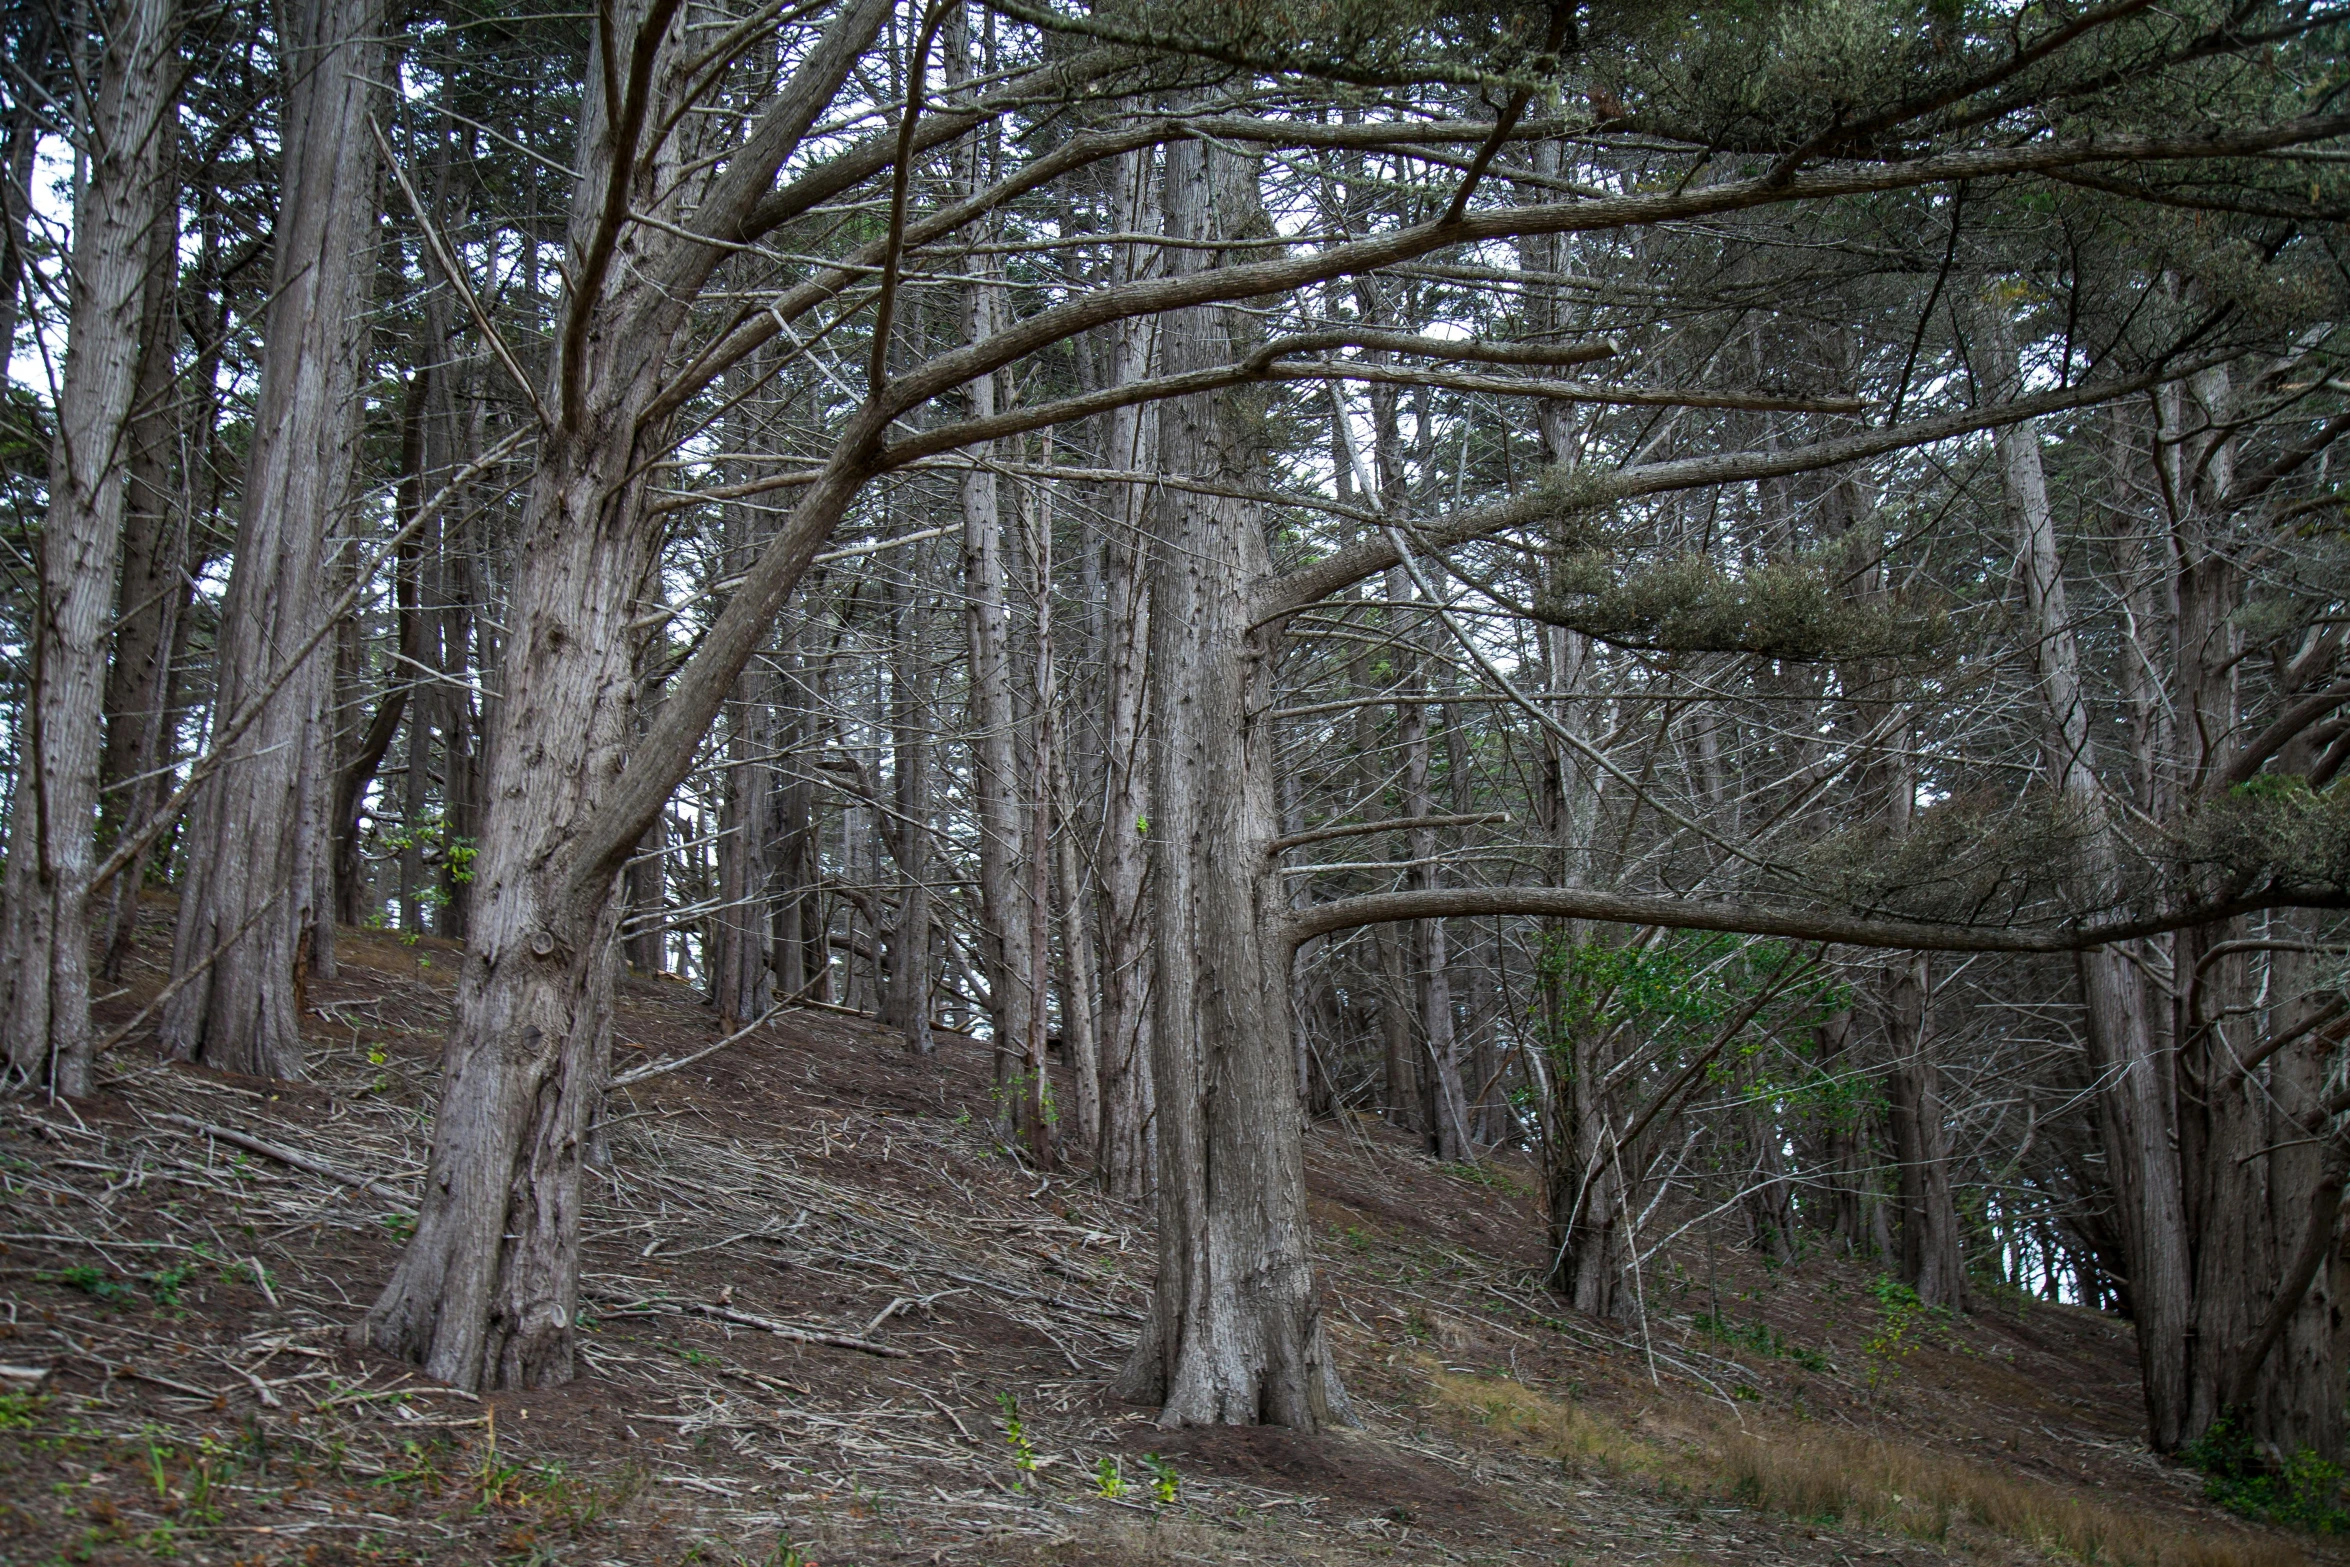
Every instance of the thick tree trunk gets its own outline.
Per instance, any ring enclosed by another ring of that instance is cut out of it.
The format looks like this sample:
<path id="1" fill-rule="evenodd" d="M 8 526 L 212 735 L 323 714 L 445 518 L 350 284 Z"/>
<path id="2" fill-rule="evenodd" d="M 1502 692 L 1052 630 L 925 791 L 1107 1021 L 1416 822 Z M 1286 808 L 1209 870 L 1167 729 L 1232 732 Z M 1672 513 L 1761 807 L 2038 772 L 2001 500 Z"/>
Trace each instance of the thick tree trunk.
<path id="1" fill-rule="evenodd" d="M 1169 491 L 1153 548 L 1153 662 L 1162 695 L 1153 757 L 1157 984 L 1155 1028 L 1160 1267 L 1151 1314 L 1120 1384 L 1126 1396 L 1162 1402 L 1162 1425 L 1275 1423 L 1305 1430 L 1350 1416 L 1321 1322 L 1306 1214 L 1302 1130 L 1289 1043 L 1287 948 L 1277 934 L 1285 909 L 1269 846 L 1276 832 L 1270 633 L 1252 627 L 1251 590 L 1269 566 L 1260 508 L 1242 501 Z M 1168 232 L 1190 239 L 1236 234 L 1255 217 L 1253 165 L 1192 141 L 1167 150 Z M 1225 395 L 1189 398 L 1162 410 L 1162 460 L 1170 472 L 1231 477 L 1255 471 L 1263 456 L 1245 443 L 1249 421 Z M 1248 336 L 1246 315 L 1198 308 L 1169 319 L 1166 368 L 1171 374 L 1227 361 Z M 1202 252 L 1185 251 L 1171 265 L 1204 266 Z"/>
<path id="2" fill-rule="evenodd" d="M 51 457 L 50 504 L 39 543 L 38 594 L 29 652 L 31 676 L 0 906 L 0 1037 L 9 1071 L 65 1095 L 85 1095 L 94 1086 L 89 986 L 92 825 L 98 802 L 101 721 L 117 556 L 125 499 L 126 430 L 140 378 L 140 331 L 155 235 L 173 196 L 162 177 L 177 86 L 178 9 L 172 0 L 123 0 L 107 9 L 97 99 L 88 127 L 88 171 L 74 217 L 68 296 L 68 344 Z"/>
<path id="3" fill-rule="evenodd" d="M 381 90 L 383 0 L 304 0 L 288 14 L 283 215 L 277 237 L 264 362 L 235 557 L 218 643 L 217 713 L 233 715 L 275 678 L 281 661 L 315 632 L 330 590 L 329 539 L 348 500 L 357 449 L 367 338 L 365 310 L 373 282 L 379 157 L 368 117 Z M 162 1012 L 161 1034 L 174 1055 L 231 1070 L 278 1078 L 303 1075 L 300 1012 L 309 937 L 332 847 L 331 649 L 311 652 L 246 734 L 242 754 L 213 775 L 198 803 L 187 841 L 187 871 L 174 947 L 174 975 L 188 980 Z"/>

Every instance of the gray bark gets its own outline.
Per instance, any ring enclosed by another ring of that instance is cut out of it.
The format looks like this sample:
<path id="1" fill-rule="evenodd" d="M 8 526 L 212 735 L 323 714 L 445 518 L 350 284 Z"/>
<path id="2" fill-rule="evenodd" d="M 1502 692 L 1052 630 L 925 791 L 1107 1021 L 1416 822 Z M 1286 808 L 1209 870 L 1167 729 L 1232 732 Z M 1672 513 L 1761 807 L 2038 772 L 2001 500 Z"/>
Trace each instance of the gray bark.
<path id="1" fill-rule="evenodd" d="M 1160 1267 L 1150 1318 L 1120 1382 L 1126 1396 L 1162 1402 L 1161 1425 L 1274 1423 L 1305 1430 L 1350 1416 L 1321 1323 L 1306 1214 L 1302 1132 L 1287 1025 L 1288 950 L 1276 933 L 1285 907 L 1267 848 L 1277 833 L 1269 632 L 1250 629 L 1251 587 L 1269 567 L 1262 514 L 1254 503 L 1169 491 L 1152 551 L 1153 667 L 1163 683 L 1153 760 L 1157 1001 L 1153 1040 L 1157 1103 Z M 1166 203 L 1169 233 L 1189 238 L 1236 237 L 1258 220 L 1252 166 L 1198 142 L 1168 149 Z M 1177 474 L 1241 475 L 1260 462 L 1232 393 L 1186 398 L 1162 410 L 1162 462 Z M 1224 362 L 1248 338 L 1247 316 L 1204 307 L 1176 313 L 1165 323 L 1168 372 Z M 1206 266 L 1202 251 L 1180 252 L 1174 266 Z"/>
<path id="2" fill-rule="evenodd" d="M 121 0 L 106 11 L 96 100 L 87 134 L 88 174 L 76 206 L 68 286 L 69 336 L 50 465 L 50 505 L 39 543 L 37 606 L 29 651 L 32 676 L 0 906 L 0 1041 L 9 1071 L 66 1096 L 91 1092 L 94 1072 L 89 1014 L 89 905 L 104 689 L 116 563 L 126 496 L 127 431 L 139 380 L 141 324 L 154 237 L 172 195 L 162 176 L 173 124 L 180 14 L 172 0 Z"/>
<path id="3" fill-rule="evenodd" d="M 328 543 L 348 499 L 356 457 L 374 258 L 379 162 L 369 117 L 381 89 L 383 0 L 305 0 L 289 12 L 283 67 L 287 83 L 283 215 L 277 237 L 264 361 L 235 556 L 218 642 L 217 715 L 237 714 L 317 627 L 333 585 Z M 162 1013 L 161 1034 L 172 1054 L 224 1069 L 277 1078 L 303 1075 L 300 1012 L 312 925 L 330 914 L 319 898 L 332 856 L 332 649 L 320 647 L 305 657 L 200 796 L 187 837 L 186 873 L 174 946 L 174 977 L 191 976 Z"/>

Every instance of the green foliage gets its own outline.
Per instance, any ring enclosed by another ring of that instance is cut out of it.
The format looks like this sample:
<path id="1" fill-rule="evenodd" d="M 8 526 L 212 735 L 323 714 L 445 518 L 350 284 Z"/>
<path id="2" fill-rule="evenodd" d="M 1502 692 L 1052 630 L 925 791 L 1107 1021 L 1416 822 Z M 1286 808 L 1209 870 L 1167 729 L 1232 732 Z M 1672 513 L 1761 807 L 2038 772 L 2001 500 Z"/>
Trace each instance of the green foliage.
<path id="1" fill-rule="evenodd" d="M 2286 883 L 2298 888 L 2331 891 L 2350 890 L 2350 791 L 2337 782 L 2319 790 L 2299 776 L 2259 774 L 2197 811 L 2184 837 L 2184 857 L 2235 878 Z"/>
<path id="2" fill-rule="evenodd" d="M 1540 617 L 1623 647 L 1676 652 L 1742 652 L 1795 663 L 1847 659 L 1930 659 L 1938 657 L 1949 633 L 1947 616 L 1937 612 L 1914 613 L 1864 605 L 1842 592 L 1836 567 L 1795 561 L 1770 562 L 1736 575 L 1708 556 L 1689 553 L 1629 572 L 1614 551 L 1584 548 L 1555 558 L 1547 590 L 1535 608 Z"/>
<path id="3" fill-rule="evenodd" d="M 1123 1498 L 1127 1489 L 1127 1482 L 1124 1476 L 1122 1464 L 1118 1459 L 1108 1455 L 1104 1455 L 1097 1460 L 1094 1473 L 1094 1486 L 1097 1494 L 1107 1499 L 1116 1500 Z"/>
<path id="4" fill-rule="evenodd" d="M 115 1306 L 125 1305 L 135 1300 L 136 1293 L 130 1284 L 112 1278 L 103 1270 L 92 1265 L 78 1264 L 41 1277 L 44 1281 L 81 1292 L 102 1303 Z"/>
<path id="5" fill-rule="evenodd" d="M 1809 1370 L 1824 1372 L 1834 1369 L 1824 1354 L 1787 1341 L 1775 1328 L 1758 1320 L 1749 1322 L 1710 1313 L 1699 1313 L 1692 1318 L 1692 1325 L 1698 1331 L 1716 1339 L 1766 1356 L 1789 1360 Z"/>
<path id="6" fill-rule="evenodd" d="M 1871 1391 L 1900 1376 L 1902 1364 L 1913 1352 L 1931 1342 L 1949 1342 L 1952 1313 L 1946 1308 L 1926 1305 L 1911 1287 L 1882 1274 L 1868 1288 L 1880 1307 L 1879 1321 L 1862 1347 L 1869 1366 L 1865 1380 Z"/>
<path id="7" fill-rule="evenodd" d="M 1629 1023 L 1651 1041 L 1705 1045 L 1788 965 L 1792 953 L 1785 942 L 1714 933 L 1674 933 L 1644 945 L 1552 941 L 1538 959 L 1538 974 L 1558 1032 L 1552 1048 L 1562 1055 L 1561 1070 L 1572 1069 L 1561 1048 L 1570 1037 Z M 1753 1025 L 1765 1033 L 1809 1029 L 1850 1005 L 1849 987 L 1821 975 L 1790 983 L 1756 1014 Z"/>
<path id="8" fill-rule="evenodd" d="M 2326 1535 L 2350 1533 L 2350 1493 L 2345 1490 L 2345 1470 L 2306 1447 L 2277 1463 L 2228 1415 L 2224 1415 L 2182 1451 L 2183 1459 L 2206 1474 L 2206 1497 L 2229 1510 L 2251 1519 Z"/>
<path id="9" fill-rule="evenodd" d="M 195 1273 L 195 1268 L 188 1265 L 181 1265 L 161 1270 L 147 1276 L 146 1281 L 149 1292 L 159 1305 L 170 1307 L 179 1304 L 182 1289 Z"/>
<path id="10" fill-rule="evenodd" d="M 1160 1505 L 1171 1505 L 1178 1499 L 1181 1478 L 1173 1464 L 1155 1453 L 1145 1453 L 1143 1460 L 1152 1477 L 1150 1487 L 1153 1501 Z"/>
<path id="11" fill-rule="evenodd" d="M 1012 1453 L 1014 1465 L 1020 1476 L 1019 1485 L 1022 1490 L 1034 1490 L 1038 1465 L 1033 1445 L 1025 1430 L 1025 1424 L 1019 1412 L 1016 1396 L 1008 1391 L 997 1394 L 1006 1441 Z"/>

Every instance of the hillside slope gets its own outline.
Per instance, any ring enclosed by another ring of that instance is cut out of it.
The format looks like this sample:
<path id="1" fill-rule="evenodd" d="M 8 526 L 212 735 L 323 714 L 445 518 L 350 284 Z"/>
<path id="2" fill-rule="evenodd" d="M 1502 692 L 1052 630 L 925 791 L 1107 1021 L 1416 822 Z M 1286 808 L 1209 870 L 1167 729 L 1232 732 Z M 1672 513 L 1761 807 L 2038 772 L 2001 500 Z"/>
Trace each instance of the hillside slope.
<path id="1" fill-rule="evenodd" d="M 2282 1564 L 2326 1558 L 2324 1543 L 2252 1528 L 2203 1503 L 2200 1477 L 2144 1451 L 2126 1323 L 2006 1297 L 1955 1323 L 1883 1299 L 1867 1266 L 1817 1255 L 1776 1270 L 1695 1222 L 1644 1276 L 1645 1332 L 1573 1318 L 1537 1287 L 1542 1231 L 1524 1161 L 1448 1171 L 1362 1118 L 1316 1127 L 1308 1151 L 1333 1336 L 1363 1428 L 1306 1440 L 1275 1429 L 1167 1432 L 1102 1392 L 1135 1329 L 1153 1267 L 1147 1216 L 1100 1199 L 1077 1172 L 1037 1175 L 989 1139 L 984 1048 L 948 1035 L 936 1060 L 915 1063 L 853 1016 L 802 1010 L 693 1066 L 619 1092 L 587 1219 L 583 1376 L 563 1389 L 474 1400 L 342 1343 L 395 1256 L 424 1156 L 450 952 L 350 931 L 340 979 L 313 989 L 313 1082 L 269 1085 L 158 1063 L 141 1032 L 109 1057 L 107 1091 L 83 1105 L 0 1101 L 0 1562 L 778 1563 L 1259 1562 L 2022 1562 L 2066 1555 L 2135 1564 Z M 686 986 L 629 981 L 618 1011 L 621 1067 L 683 1055 L 717 1036 Z M 135 976 L 101 1021 L 127 1021 L 161 984 L 163 908 Z"/>

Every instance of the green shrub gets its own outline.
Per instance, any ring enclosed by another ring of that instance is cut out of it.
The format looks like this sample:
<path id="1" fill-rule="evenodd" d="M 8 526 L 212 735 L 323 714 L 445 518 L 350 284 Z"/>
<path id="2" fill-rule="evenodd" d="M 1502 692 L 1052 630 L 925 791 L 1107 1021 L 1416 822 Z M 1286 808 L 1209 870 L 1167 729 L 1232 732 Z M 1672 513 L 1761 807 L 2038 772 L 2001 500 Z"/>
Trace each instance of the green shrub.
<path id="1" fill-rule="evenodd" d="M 2344 1469 L 2305 1447 L 2278 1463 L 2229 1416 L 2223 1416 L 2181 1452 L 2186 1461 L 2206 1474 L 2206 1496 L 2223 1507 L 2248 1518 L 2325 1535 L 2350 1533 L 2350 1505 L 2346 1505 Z"/>

